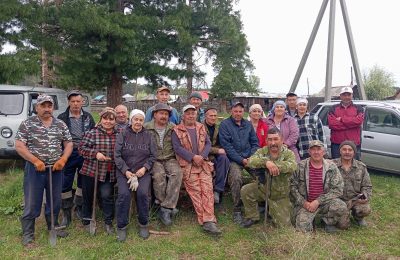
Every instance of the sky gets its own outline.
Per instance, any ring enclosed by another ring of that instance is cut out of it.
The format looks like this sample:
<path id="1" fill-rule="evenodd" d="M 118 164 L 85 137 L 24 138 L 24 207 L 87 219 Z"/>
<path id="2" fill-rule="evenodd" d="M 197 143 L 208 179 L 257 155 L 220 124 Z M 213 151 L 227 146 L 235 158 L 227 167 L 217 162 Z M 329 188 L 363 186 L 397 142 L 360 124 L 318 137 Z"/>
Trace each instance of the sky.
<path id="1" fill-rule="evenodd" d="M 289 90 L 323 1 L 319 0 L 241 0 L 238 5 L 250 49 L 250 57 L 253 61 L 256 68 L 254 74 L 260 78 L 260 87 L 262 91 L 273 93 L 285 93 Z M 355 46 L 362 75 L 376 64 L 392 74 L 397 82 L 397 86 L 400 86 L 400 39 L 399 31 L 400 21 L 400 0 L 348 0 L 346 3 Z M 307 94 L 307 77 L 309 82 L 310 94 L 316 93 L 325 86 L 326 63 L 329 19 L 329 2 L 297 88 L 296 93 L 303 95 Z M 335 38 L 333 56 L 333 67 L 332 86 L 349 85 L 351 81 L 351 69 L 352 64 L 340 6 L 340 0 L 336 0 Z"/>

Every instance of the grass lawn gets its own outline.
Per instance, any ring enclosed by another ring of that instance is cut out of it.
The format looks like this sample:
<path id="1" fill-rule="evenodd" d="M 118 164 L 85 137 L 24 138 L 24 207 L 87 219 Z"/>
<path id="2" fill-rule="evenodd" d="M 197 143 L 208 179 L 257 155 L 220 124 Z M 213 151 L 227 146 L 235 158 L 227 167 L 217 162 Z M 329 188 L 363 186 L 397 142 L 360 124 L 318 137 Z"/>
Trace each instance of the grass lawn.
<path id="1" fill-rule="evenodd" d="M 327 234 L 319 227 L 316 233 L 308 234 L 303 234 L 290 229 L 277 229 L 270 226 L 265 227 L 260 223 L 249 229 L 243 229 L 234 224 L 231 218 L 231 213 L 229 196 L 225 196 L 226 213 L 218 213 L 218 222 L 223 231 L 223 235 L 219 238 L 210 237 L 204 234 L 196 221 L 195 215 L 190 207 L 183 209 L 178 215 L 173 226 L 169 229 L 163 228 L 153 215 L 151 222 L 151 230 L 171 231 L 170 235 L 151 235 L 149 239 L 145 241 L 139 238 L 137 234 L 136 219 L 132 218 L 126 243 L 118 243 L 115 237 L 106 235 L 100 218 L 98 218 L 98 233 L 93 237 L 85 233 L 79 221 L 74 221 L 72 226 L 68 229 L 70 236 L 64 239 L 58 239 L 56 247 L 50 247 L 48 241 L 48 234 L 42 217 L 37 221 L 35 237 L 37 246 L 32 249 L 24 249 L 21 243 L 21 229 L 19 219 L 22 211 L 21 207 L 22 195 L 22 180 L 23 174 L 21 169 L 17 168 L 0 173 L 0 241 L 0 259 L 42 258 L 69 259 L 151 259 L 155 258 L 184 259 L 195 259 L 199 258 L 216 259 L 238 258 L 251 259 L 285 259 L 289 258 L 310 259 L 344 258 L 349 259 L 357 258 L 382 259 L 400 257 L 400 177 L 372 174 L 371 178 L 373 183 L 373 197 L 372 204 L 373 212 L 367 220 L 369 224 L 369 228 L 360 228 L 353 225 L 348 231 L 343 231 L 333 235 Z"/>

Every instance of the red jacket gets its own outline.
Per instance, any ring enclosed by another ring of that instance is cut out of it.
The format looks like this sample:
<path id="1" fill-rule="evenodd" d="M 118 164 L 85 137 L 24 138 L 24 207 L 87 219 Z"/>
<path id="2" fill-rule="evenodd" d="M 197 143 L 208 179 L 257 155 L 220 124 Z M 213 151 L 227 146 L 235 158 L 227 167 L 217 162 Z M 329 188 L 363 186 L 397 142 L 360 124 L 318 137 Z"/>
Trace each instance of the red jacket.
<path id="1" fill-rule="evenodd" d="M 267 139 L 268 127 L 267 123 L 260 119 L 258 122 L 257 128 L 256 130 L 256 134 L 259 141 L 259 144 L 260 148 L 261 148 L 267 145 Z"/>
<path id="2" fill-rule="evenodd" d="M 333 105 L 328 115 L 328 124 L 331 131 L 331 143 L 337 144 L 341 144 L 344 140 L 349 140 L 353 141 L 357 145 L 361 145 L 361 127 L 363 123 L 364 117 L 363 107 L 351 103 L 348 107 L 344 107 L 340 102 L 339 104 Z M 340 120 L 336 119 L 340 118 Z"/>

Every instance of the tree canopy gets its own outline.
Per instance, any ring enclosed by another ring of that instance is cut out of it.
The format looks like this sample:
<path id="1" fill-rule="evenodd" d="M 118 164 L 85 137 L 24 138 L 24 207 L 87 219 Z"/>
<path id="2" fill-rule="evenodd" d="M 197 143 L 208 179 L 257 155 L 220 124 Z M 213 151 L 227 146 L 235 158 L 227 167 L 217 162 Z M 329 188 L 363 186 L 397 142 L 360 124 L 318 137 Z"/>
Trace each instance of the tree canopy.
<path id="1" fill-rule="evenodd" d="M 364 71 L 363 78 L 364 84 L 367 97 L 371 100 L 382 100 L 387 97 L 394 95 L 396 82 L 392 73 L 377 65 L 374 66 L 365 72 Z"/>

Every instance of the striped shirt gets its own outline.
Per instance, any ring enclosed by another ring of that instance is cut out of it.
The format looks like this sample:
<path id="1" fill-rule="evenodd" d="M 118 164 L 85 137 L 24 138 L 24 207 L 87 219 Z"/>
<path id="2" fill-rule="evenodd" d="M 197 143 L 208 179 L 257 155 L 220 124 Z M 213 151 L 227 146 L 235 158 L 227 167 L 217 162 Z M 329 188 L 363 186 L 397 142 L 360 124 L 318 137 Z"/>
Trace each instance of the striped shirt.
<path id="1" fill-rule="evenodd" d="M 310 161 L 309 166 L 309 184 L 308 197 L 307 202 L 311 202 L 318 198 L 323 192 L 323 181 L 322 177 L 323 175 L 322 173 L 323 169 L 322 165 L 320 168 L 314 168 Z"/>

